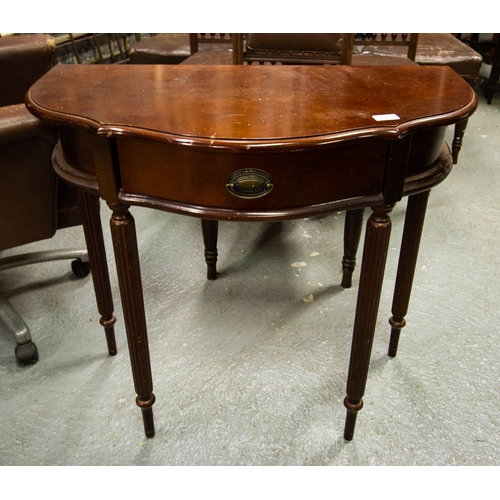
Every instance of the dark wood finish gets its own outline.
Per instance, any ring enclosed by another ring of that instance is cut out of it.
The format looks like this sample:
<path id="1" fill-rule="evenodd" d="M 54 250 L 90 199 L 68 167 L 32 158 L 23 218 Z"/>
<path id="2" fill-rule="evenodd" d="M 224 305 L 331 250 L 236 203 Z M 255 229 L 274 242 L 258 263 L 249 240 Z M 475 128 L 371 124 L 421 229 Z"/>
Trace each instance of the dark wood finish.
<path id="1" fill-rule="evenodd" d="M 400 67 L 286 66 L 275 68 L 244 66 L 108 66 L 57 67 L 33 86 L 27 97 L 27 106 L 36 116 L 61 126 L 61 141 L 54 154 L 54 169 L 69 182 L 86 191 L 99 193 L 112 209 L 111 227 L 137 401 L 143 413 L 146 436 L 154 435 L 152 411 L 154 400 L 135 226 L 128 205 L 146 206 L 208 220 L 274 221 L 373 207 L 373 213 L 368 222 L 358 296 L 346 402 L 347 413 L 345 437 L 352 440 L 356 415 L 362 405 L 390 232 L 389 209 L 403 196 L 412 196 L 428 190 L 443 180 L 451 170 L 450 151 L 443 144 L 445 127 L 472 115 L 478 102 L 473 90 L 449 68 Z M 229 192 L 227 183 L 243 170 L 244 174 L 238 197 Z M 417 251 L 407 254 L 415 261 Z"/>
<path id="2" fill-rule="evenodd" d="M 295 151 L 297 147 L 321 149 L 348 141 L 372 139 L 394 140 L 416 131 L 446 126 L 472 114 L 477 101 L 471 88 L 464 85 L 449 68 L 433 67 L 403 67 L 295 66 L 278 68 L 225 66 L 159 66 L 149 65 L 125 66 L 61 65 L 55 67 L 30 89 L 27 98 L 27 108 L 42 118 L 57 124 L 75 127 L 109 139 L 141 139 L 174 145 L 185 149 L 238 154 L 249 150 L 253 153 Z M 389 113 L 399 113 L 395 120 L 376 121 L 372 116 Z M 107 98 L 106 106 L 97 104 Z M 84 86 L 80 83 L 84 79 L 89 83 Z"/>

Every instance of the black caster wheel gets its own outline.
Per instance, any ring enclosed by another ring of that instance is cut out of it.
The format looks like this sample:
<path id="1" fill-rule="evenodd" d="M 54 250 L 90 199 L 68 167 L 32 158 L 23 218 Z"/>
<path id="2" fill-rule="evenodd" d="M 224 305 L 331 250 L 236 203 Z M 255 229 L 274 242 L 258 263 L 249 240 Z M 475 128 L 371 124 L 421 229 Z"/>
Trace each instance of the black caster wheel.
<path id="1" fill-rule="evenodd" d="M 76 277 L 81 278 L 86 277 L 90 272 L 90 266 L 89 262 L 81 261 L 83 260 L 79 258 L 74 260 L 73 260 L 71 264 L 71 268 L 73 273 Z"/>
<path id="2" fill-rule="evenodd" d="M 15 349 L 15 353 L 16 361 L 19 366 L 26 366 L 31 364 L 35 364 L 39 359 L 38 350 L 35 344 L 31 341 L 23 344 L 18 344 Z"/>

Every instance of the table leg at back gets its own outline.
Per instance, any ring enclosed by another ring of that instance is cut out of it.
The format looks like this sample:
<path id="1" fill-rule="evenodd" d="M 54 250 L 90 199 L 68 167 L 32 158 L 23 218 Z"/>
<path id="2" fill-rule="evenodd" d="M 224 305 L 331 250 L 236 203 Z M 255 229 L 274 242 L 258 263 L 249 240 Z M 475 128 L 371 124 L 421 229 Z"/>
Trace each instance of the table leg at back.
<path id="1" fill-rule="evenodd" d="M 98 310 L 101 315 L 100 324 L 104 327 L 109 355 L 116 355 L 117 351 L 114 329 L 114 325 L 116 321 L 114 314 L 114 308 L 107 262 L 101 222 L 100 213 L 99 196 L 82 190 L 78 190 L 78 199 L 84 231 L 94 287 Z"/>
<path id="2" fill-rule="evenodd" d="M 391 332 L 388 355 L 395 358 L 397 352 L 401 329 L 406 325 L 405 317 L 408 310 L 420 243 L 430 190 L 409 197 L 407 207 L 396 280 L 392 308 L 392 316 L 389 321 L 391 328 Z"/>

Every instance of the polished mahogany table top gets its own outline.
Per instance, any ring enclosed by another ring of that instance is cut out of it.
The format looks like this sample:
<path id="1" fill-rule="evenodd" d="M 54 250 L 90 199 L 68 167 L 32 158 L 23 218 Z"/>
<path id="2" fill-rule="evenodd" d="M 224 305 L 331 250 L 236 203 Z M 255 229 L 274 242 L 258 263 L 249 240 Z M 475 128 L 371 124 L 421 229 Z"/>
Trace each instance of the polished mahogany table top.
<path id="1" fill-rule="evenodd" d="M 329 142 L 374 135 L 392 137 L 419 129 L 422 125 L 434 127 L 454 123 L 473 111 L 474 92 L 448 67 L 417 67 L 285 66 L 281 67 L 227 66 L 118 65 L 105 67 L 98 65 L 59 65 L 52 69 L 28 94 L 27 106 L 41 117 L 61 123 L 88 127 L 96 133 L 115 137 L 132 134 L 137 137 L 161 136 L 161 140 L 205 147 L 247 148 L 262 147 L 281 148 L 324 144 Z"/>
<path id="2" fill-rule="evenodd" d="M 362 406 L 389 242 L 391 209 L 404 195 L 409 197 L 394 297 L 389 355 L 395 356 L 400 330 L 404 327 L 429 191 L 447 176 L 453 165 L 450 151 L 444 143 L 446 126 L 466 120 L 477 107 L 477 98 L 471 87 L 449 67 L 253 66 L 58 65 L 38 81 L 27 94 L 26 103 L 32 114 L 59 126 L 60 141 L 53 153 L 53 167 L 62 178 L 79 188 L 80 204 L 101 322 L 107 333 L 110 353 L 114 352 L 113 307 L 97 200 L 103 197 L 112 211 L 111 230 L 137 401 L 142 411 L 146 436 L 154 436 L 153 388 L 135 223 L 128 206 L 140 205 L 202 218 L 207 264 L 216 262 L 217 220 L 282 220 L 347 210 L 343 273 L 352 273 L 361 230 L 362 210 L 367 206 L 374 210 L 367 222 L 347 384 L 345 438 L 352 440 L 357 413 Z"/>

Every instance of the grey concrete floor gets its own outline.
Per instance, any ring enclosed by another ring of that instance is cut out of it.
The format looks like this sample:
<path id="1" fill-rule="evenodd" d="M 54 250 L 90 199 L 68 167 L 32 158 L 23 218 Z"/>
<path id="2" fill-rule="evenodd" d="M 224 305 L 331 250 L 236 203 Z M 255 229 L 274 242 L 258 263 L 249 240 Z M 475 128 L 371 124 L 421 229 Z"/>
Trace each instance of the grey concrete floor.
<path id="1" fill-rule="evenodd" d="M 145 440 L 133 386 L 108 228 L 109 210 L 104 206 L 102 212 L 117 318 L 118 356 L 108 357 L 90 280 L 73 278 L 67 261 L 34 265 L 1 272 L 0 289 L 23 316 L 38 347 L 41 361 L 23 369 L 15 364 L 13 338 L 0 333 L 0 465 L 500 465 L 500 382 L 499 297 L 500 141 L 500 92 L 488 106 L 480 90 L 479 108 L 469 123 L 460 160 L 448 179 L 431 193 L 409 313 L 396 359 L 387 357 L 391 301 L 405 206 L 404 201 L 394 211 L 391 243 L 363 411 L 359 415 L 354 441 L 343 440 L 345 388 L 359 269 L 352 290 L 340 289 L 343 213 L 321 218 L 277 223 L 220 223 L 218 281 L 206 282 L 199 220 L 146 209 L 131 209 L 137 223 L 156 399 L 154 407 L 157 435 Z M 81 228 L 60 231 L 53 239 L 2 253 L 4 257 L 20 251 L 85 246 Z"/>

